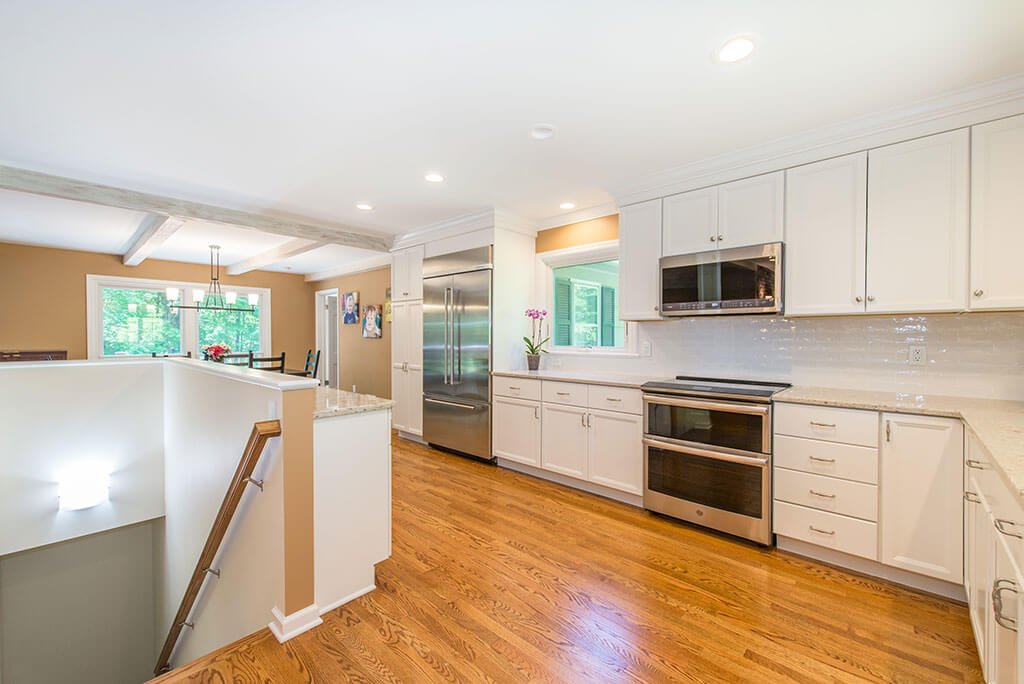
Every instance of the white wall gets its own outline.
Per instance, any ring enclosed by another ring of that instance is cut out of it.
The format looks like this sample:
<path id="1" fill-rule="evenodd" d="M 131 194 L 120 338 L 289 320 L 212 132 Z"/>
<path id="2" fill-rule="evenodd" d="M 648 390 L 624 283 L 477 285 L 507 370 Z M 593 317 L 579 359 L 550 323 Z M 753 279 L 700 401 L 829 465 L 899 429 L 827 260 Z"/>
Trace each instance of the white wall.
<path id="1" fill-rule="evenodd" d="M 31 550 L 0 559 L 0 679 L 9 684 L 64 684 L 71 681 L 86 684 L 136 684 L 151 678 L 155 659 L 150 650 L 153 640 L 152 521 Z"/>
<path id="2" fill-rule="evenodd" d="M 666 376 L 678 374 L 780 380 L 800 384 L 1024 400 L 1024 312 L 1007 313 L 985 313 L 800 318 L 729 316 L 694 317 L 639 325 L 640 340 L 652 342 L 653 356 L 636 358 L 557 355 L 546 356 L 541 367 L 572 370 Z M 924 367 L 907 364 L 909 345 L 925 344 L 928 362 Z"/>
<path id="3" fill-rule="evenodd" d="M 98 363 L 72 362 L 0 363 L 0 474 L 0 556 L 10 553 L 158 517 L 163 514 L 163 457 L 162 365 L 160 361 L 121 361 Z M 76 511 L 59 511 L 57 491 L 62 471 L 84 461 L 110 475 L 110 500 L 95 507 Z"/>
<path id="4" fill-rule="evenodd" d="M 492 318 L 493 322 L 492 369 L 504 369 L 525 366 L 525 347 L 522 337 L 530 335 L 530 326 L 524 312 L 527 308 L 544 306 L 535 300 L 534 288 L 535 264 L 535 237 L 497 228 L 494 232 L 494 254 Z"/>
<path id="5" fill-rule="evenodd" d="M 281 390 L 237 380 L 242 377 L 267 376 L 257 371 L 214 368 L 201 361 L 175 360 L 166 364 L 164 380 L 165 525 L 157 535 L 156 564 L 167 573 L 159 578 L 157 589 L 156 650 L 162 645 L 255 421 L 280 418 L 282 395 Z M 184 630 L 171 664 L 183 664 L 262 628 L 272 619 L 271 607 L 283 606 L 284 584 L 283 481 L 279 440 L 271 439 L 257 466 L 253 476 L 264 481 L 263 493 L 251 485 L 244 496 L 213 566 L 221 569 L 221 578 L 209 577 L 191 616 L 196 628 Z"/>

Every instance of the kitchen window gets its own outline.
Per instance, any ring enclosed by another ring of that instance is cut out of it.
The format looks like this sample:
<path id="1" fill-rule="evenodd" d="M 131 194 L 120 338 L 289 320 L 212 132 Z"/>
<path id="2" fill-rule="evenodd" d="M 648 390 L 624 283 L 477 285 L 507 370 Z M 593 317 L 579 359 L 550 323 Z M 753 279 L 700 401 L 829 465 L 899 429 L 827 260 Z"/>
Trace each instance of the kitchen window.
<path id="1" fill-rule="evenodd" d="M 194 358 L 201 358 L 202 346 L 217 343 L 227 344 L 234 352 L 270 352 L 270 290 L 266 288 L 224 287 L 225 294 L 234 292 L 239 303 L 254 301 L 255 312 L 239 312 L 174 308 L 167 298 L 167 287 L 178 291 L 178 301 L 186 305 L 193 305 L 205 295 L 208 284 L 88 275 L 87 286 L 88 349 L 90 359 L 185 354 L 190 352 Z"/>

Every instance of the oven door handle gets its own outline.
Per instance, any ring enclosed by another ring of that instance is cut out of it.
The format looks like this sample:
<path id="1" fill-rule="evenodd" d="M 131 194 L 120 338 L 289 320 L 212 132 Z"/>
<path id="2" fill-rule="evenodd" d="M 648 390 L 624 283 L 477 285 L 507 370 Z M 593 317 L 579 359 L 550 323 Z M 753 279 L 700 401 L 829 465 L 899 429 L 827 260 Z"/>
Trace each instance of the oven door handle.
<path id="1" fill-rule="evenodd" d="M 663 395 L 644 395 L 643 400 L 645 405 L 653 404 L 720 411 L 753 415 L 768 416 L 770 409 L 770 405 L 764 404 L 727 403 L 703 400 L 694 400 L 671 397 Z"/>
<path id="2" fill-rule="evenodd" d="M 645 437 L 642 441 L 644 446 L 659 448 L 664 450 L 687 454 L 719 460 L 760 467 L 768 467 L 768 458 L 751 457 L 732 454 L 711 450 L 692 447 L 684 447 L 664 441 Z"/>

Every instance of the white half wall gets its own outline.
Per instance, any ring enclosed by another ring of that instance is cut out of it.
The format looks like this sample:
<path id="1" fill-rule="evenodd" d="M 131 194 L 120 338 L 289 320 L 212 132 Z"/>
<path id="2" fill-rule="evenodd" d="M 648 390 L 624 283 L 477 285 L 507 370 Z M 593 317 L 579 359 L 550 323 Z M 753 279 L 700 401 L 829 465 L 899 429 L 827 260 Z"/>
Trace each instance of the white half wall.
<path id="1" fill-rule="evenodd" d="M 163 453 L 162 362 L 150 361 L 11 363 L 0 364 L 0 474 L 0 556 L 159 517 L 164 513 Z M 58 510 L 58 486 L 62 478 L 73 479 L 69 473 L 80 467 L 109 475 L 109 501 L 83 510 Z"/>

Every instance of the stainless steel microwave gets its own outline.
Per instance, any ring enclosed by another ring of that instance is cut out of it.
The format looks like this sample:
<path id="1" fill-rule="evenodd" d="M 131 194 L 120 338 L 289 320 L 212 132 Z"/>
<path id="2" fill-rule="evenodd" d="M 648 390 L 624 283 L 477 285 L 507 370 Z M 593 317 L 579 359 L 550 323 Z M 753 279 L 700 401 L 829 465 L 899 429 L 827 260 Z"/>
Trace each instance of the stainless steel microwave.
<path id="1" fill-rule="evenodd" d="M 665 316 L 683 316 L 721 314 L 777 314 L 783 311 L 783 270 L 782 265 L 783 247 L 781 242 L 666 257 L 660 260 L 661 313 Z"/>

